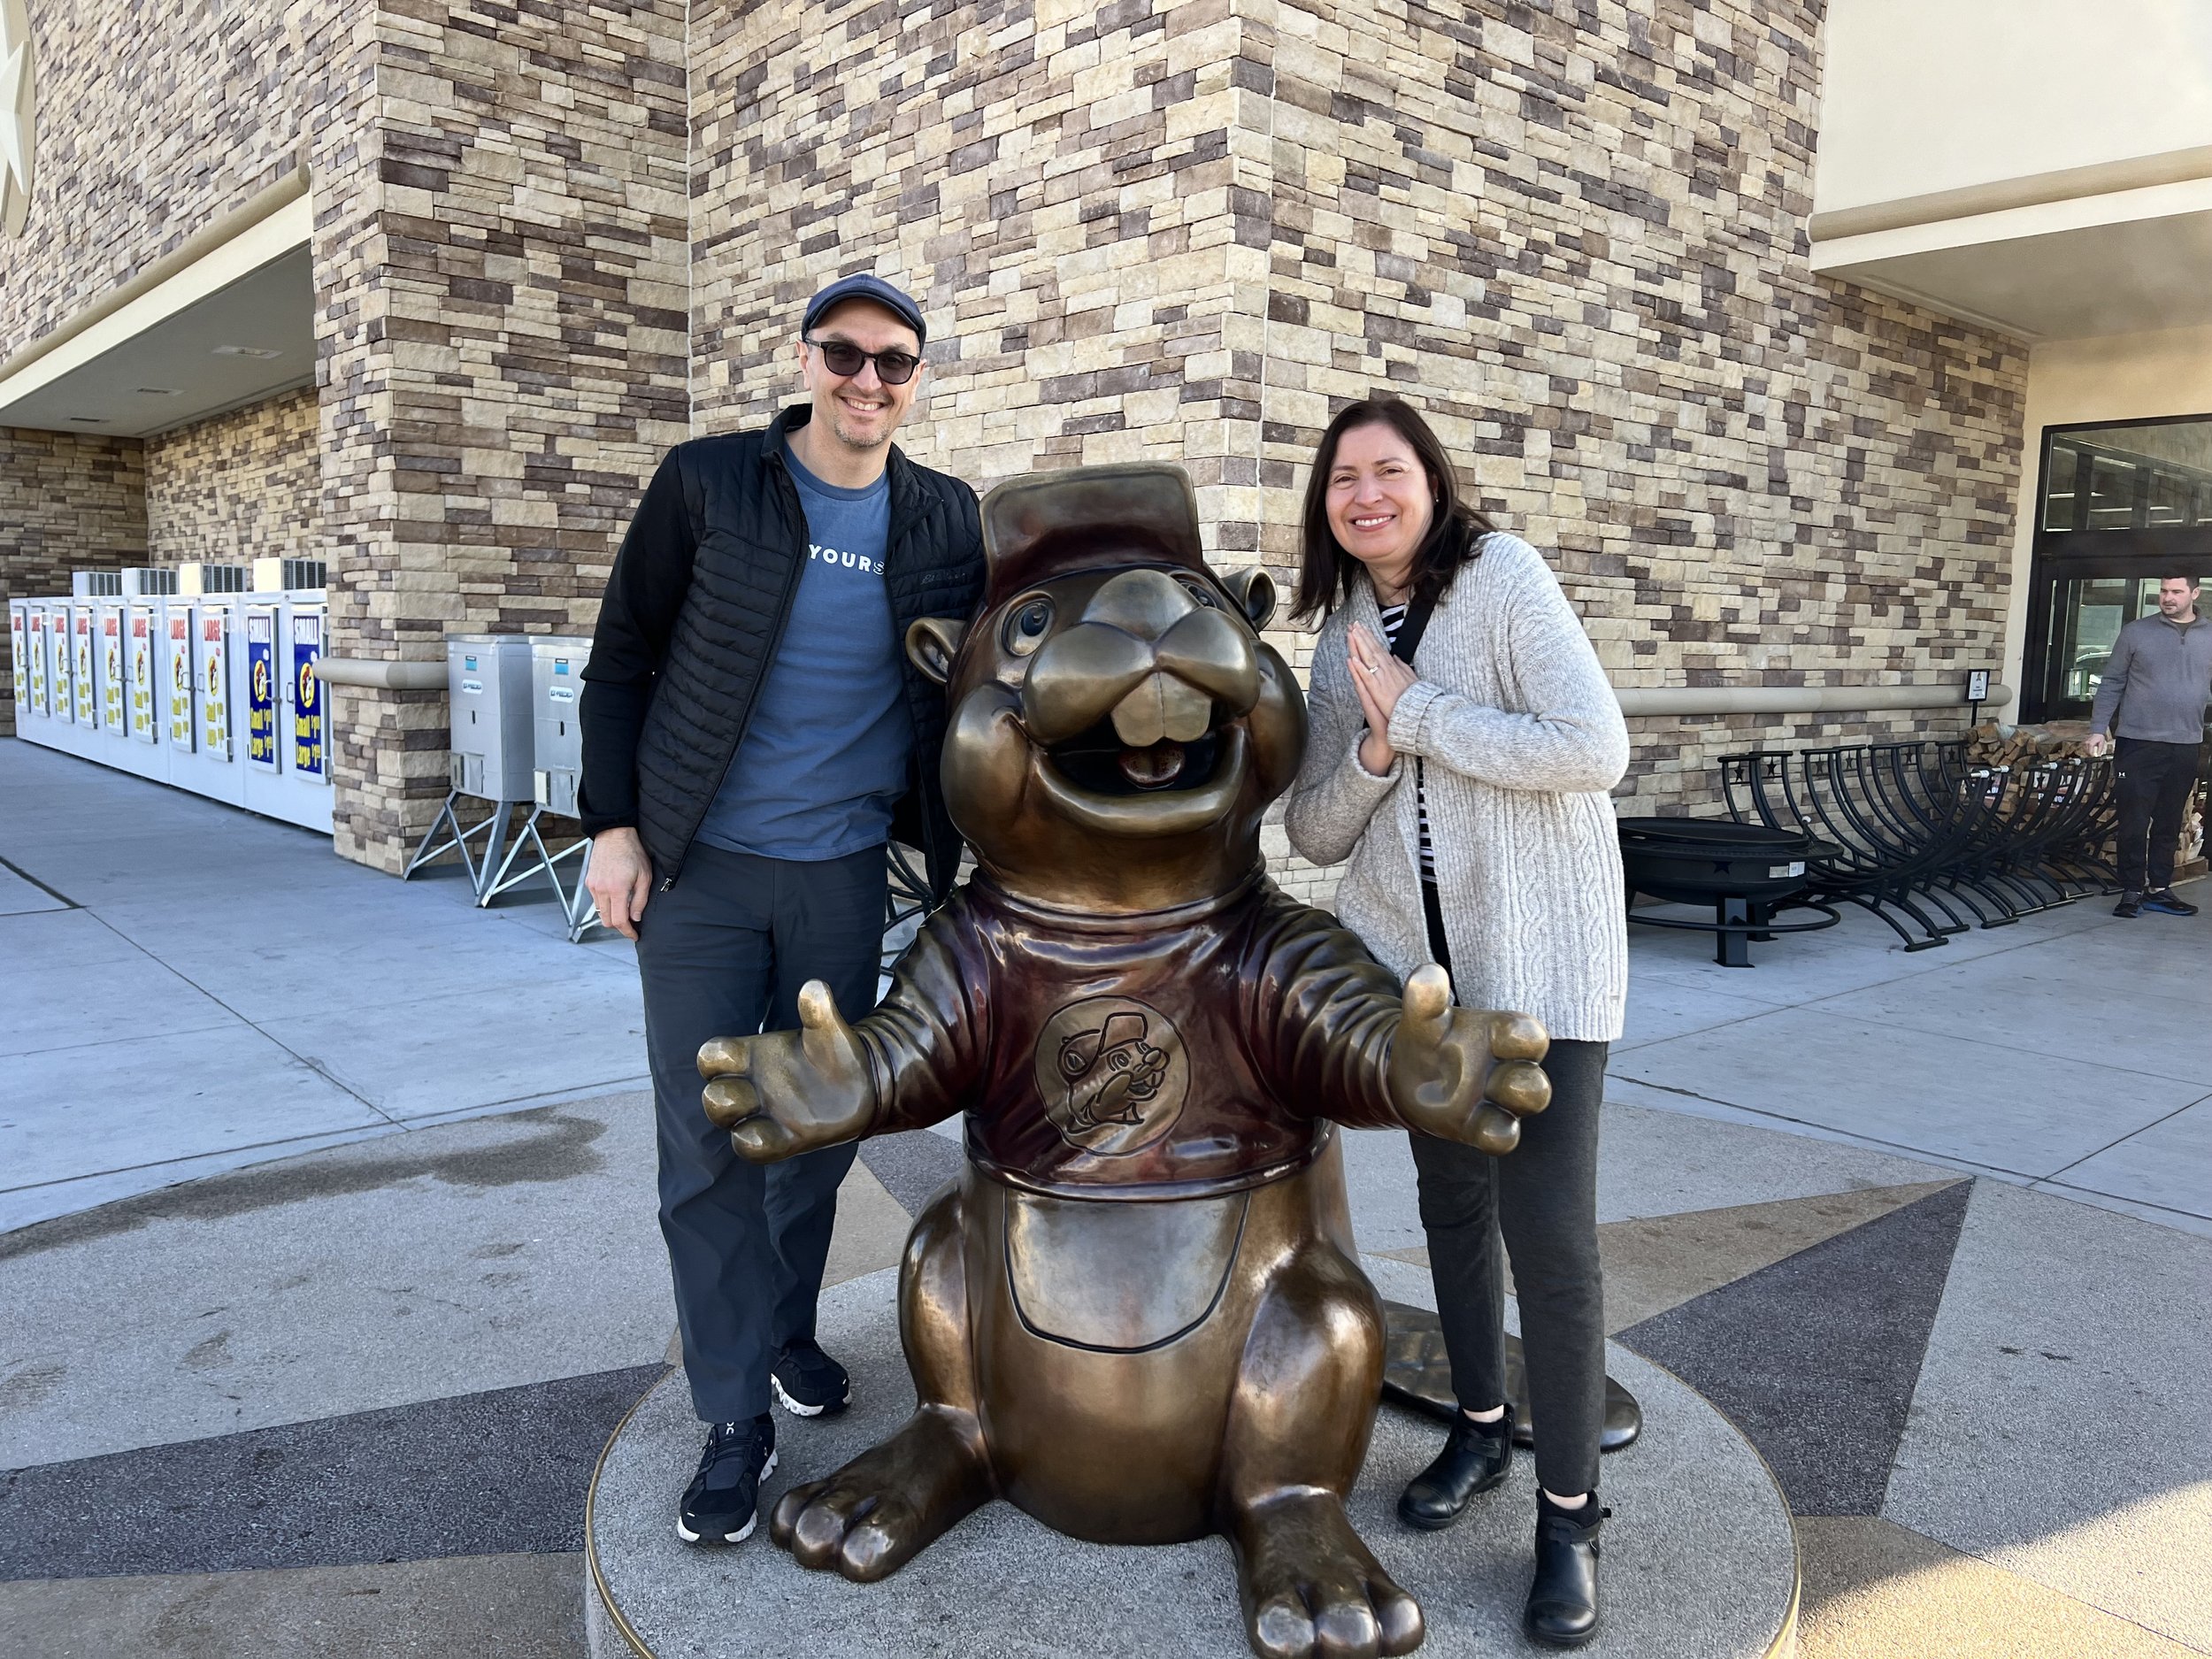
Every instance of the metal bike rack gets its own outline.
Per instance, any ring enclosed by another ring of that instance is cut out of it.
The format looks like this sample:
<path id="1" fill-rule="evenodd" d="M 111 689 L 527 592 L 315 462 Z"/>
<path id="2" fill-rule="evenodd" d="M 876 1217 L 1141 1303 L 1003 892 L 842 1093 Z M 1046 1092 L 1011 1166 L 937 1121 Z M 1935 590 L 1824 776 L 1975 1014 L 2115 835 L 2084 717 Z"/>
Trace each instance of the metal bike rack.
<path id="1" fill-rule="evenodd" d="M 1851 903 L 1880 918 L 1911 951 L 1932 949 L 1971 927 L 1995 928 L 2092 894 L 2113 891 L 2113 872 L 2101 855 L 2114 815 L 2110 763 L 2084 758 L 2048 759 L 2015 768 L 1974 763 L 1962 743 L 1923 741 L 1794 750 L 1762 750 L 1722 759 L 1723 793 L 1732 817 L 1742 823 L 1801 832 L 1825 844 L 1809 861 L 1808 898 L 1824 903 Z"/>

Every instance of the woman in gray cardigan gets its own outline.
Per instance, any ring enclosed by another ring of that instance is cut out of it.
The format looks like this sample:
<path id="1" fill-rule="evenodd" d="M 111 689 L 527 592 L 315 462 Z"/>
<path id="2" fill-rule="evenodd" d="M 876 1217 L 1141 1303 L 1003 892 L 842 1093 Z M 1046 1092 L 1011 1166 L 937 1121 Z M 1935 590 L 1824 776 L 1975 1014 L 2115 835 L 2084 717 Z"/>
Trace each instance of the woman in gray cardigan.
<path id="1" fill-rule="evenodd" d="M 1310 671 L 1310 744 L 1286 809 L 1289 841 L 1305 858 L 1325 866 L 1349 858 L 1336 896 L 1340 918 L 1401 978 L 1428 960 L 1446 965 L 1462 1005 L 1532 1013 L 1550 1032 L 1551 1106 L 1523 1125 L 1520 1148 L 1502 1159 L 1416 1133 L 1412 1145 L 1438 1302 L 1462 1413 L 1440 1455 L 1402 1495 L 1401 1517 L 1425 1530 L 1450 1525 L 1473 1496 L 1502 1483 L 1510 1463 L 1512 1420 L 1504 1389 L 1501 1233 L 1516 1281 L 1541 1489 L 1525 1630 L 1539 1641 L 1576 1647 L 1595 1634 L 1599 1507 L 1595 1491 L 1604 1396 L 1602 1305 L 1594 1208 L 1599 1116 L 1609 1043 L 1620 1034 L 1626 986 L 1625 899 L 1609 790 L 1624 773 L 1629 746 L 1623 717 L 1586 635 L 1541 556 L 1463 503 L 1444 449 L 1416 411 L 1395 400 L 1373 400 L 1340 412 L 1322 438 L 1306 495 L 1298 614 L 1325 616 Z"/>

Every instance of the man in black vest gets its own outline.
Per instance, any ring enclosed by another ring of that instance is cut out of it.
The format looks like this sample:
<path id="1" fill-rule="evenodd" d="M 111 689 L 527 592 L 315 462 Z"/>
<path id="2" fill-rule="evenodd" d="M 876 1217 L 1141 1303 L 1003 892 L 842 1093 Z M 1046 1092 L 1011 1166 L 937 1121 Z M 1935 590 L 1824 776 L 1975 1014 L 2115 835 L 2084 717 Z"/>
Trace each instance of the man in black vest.
<path id="1" fill-rule="evenodd" d="M 761 429 L 678 445 L 651 480 L 612 569 L 584 680 L 582 823 L 593 840 L 588 883 L 603 921 L 637 941 L 658 1128 L 660 1219 L 671 1261 L 687 1379 L 708 1441 L 677 1520 L 687 1542 L 735 1543 L 754 1530 L 759 1481 L 775 1464 L 770 1395 L 802 1417 L 841 1410 L 850 1399 L 847 1373 L 815 1343 L 815 1309 L 850 1143 L 763 1168 L 741 1159 L 703 1114 L 696 1052 L 711 1037 L 798 1026 L 795 996 L 807 979 L 825 979 L 848 1018 L 874 1006 L 887 894 L 886 842 L 893 837 L 921 848 L 934 895 L 949 890 L 961 849 L 938 782 L 944 694 L 907 662 L 903 634 L 922 616 L 966 616 L 981 591 L 982 562 L 978 503 L 965 484 L 910 462 L 890 442 L 919 386 L 926 326 L 915 303 L 886 281 L 864 274 L 832 282 L 807 307 L 795 351 L 809 398 Z"/>

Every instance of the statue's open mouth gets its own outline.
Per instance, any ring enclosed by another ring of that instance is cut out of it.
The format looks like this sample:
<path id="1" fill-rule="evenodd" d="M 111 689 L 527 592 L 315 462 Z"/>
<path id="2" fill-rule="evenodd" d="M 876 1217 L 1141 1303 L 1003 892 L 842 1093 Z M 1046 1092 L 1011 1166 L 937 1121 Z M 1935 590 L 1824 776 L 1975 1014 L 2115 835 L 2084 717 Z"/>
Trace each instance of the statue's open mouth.
<path id="1" fill-rule="evenodd" d="M 1187 743 L 1164 739 L 1142 748 L 1124 744 L 1109 718 L 1048 751 L 1053 766 L 1073 786 L 1098 795 L 1120 796 L 1183 792 L 1202 788 L 1214 779 L 1223 747 L 1218 729 Z"/>

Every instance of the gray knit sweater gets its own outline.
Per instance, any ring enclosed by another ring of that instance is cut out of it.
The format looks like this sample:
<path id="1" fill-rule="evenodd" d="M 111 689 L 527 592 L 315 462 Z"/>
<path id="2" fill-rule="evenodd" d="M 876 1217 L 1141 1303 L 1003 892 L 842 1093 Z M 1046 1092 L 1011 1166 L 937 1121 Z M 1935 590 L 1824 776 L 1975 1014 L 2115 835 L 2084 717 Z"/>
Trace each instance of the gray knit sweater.
<path id="1" fill-rule="evenodd" d="M 1317 865 L 1350 860 L 1336 894 L 1339 917 L 1401 978 L 1430 958 L 1417 872 L 1418 825 L 1409 755 L 1421 757 L 1444 926 L 1460 1004 L 1531 1013 L 1557 1039 L 1611 1041 L 1621 1034 L 1627 976 L 1624 892 L 1609 790 L 1625 772 L 1630 745 L 1621 710 L 1578 618 L 1539 552 L 1517 537 L 1493 533 L 1441 597 L 1413 659 L 1417 680 L 1398 700 L 1387 733 L 1396 755 L 1386 775 L 1370 774 L 1356 757 L 1365 726 L 1346 663 L 1348 627 L 1358 621 L 1383 640 L 1376 596 L 1363 576 L 1320 632 L 1310 675 L 1310 744 L 1287 805 L 1286 830 L 1294 849 Z"/>

